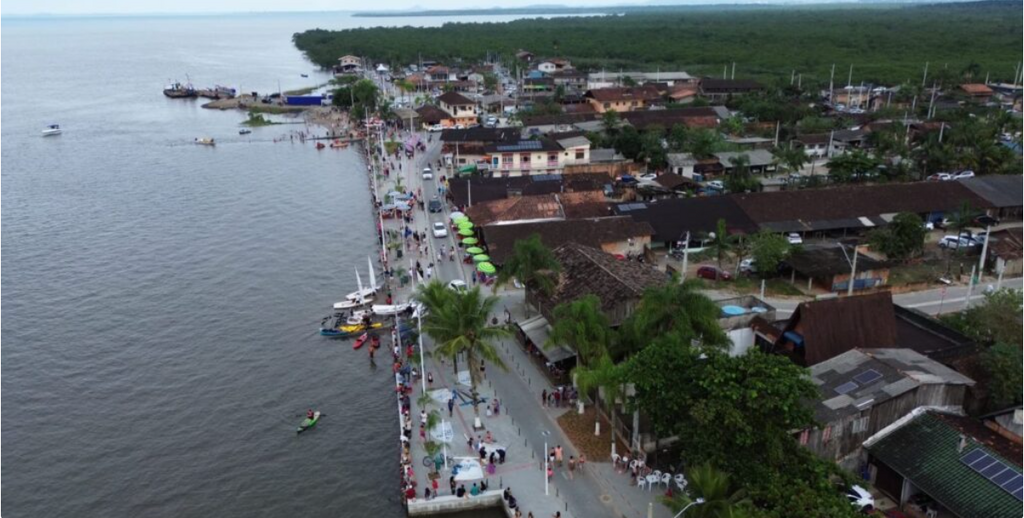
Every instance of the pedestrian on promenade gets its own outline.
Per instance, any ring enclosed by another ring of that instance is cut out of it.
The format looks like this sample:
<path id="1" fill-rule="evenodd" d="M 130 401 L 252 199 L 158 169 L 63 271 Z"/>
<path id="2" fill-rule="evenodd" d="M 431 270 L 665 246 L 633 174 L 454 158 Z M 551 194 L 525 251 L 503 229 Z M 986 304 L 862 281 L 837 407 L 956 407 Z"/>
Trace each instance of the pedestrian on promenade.
<path id="1" fill-rule="evenodd" d="M 421 410 L 420 415 L 421 427 L 426 427 L 427 423 L 427 414 L 425 410 Z"/>
<path id="2" fill-rule="evenodd" d="M 569 473 L 569 477 L 570 479 L 574 479 L 574 474 L 576 467 L 576 460 L 574 456 L 570 456 L 570 458 L 568 462 Z"/>
<path id="3" fill-rule="evenodd" d="M 578 462 L 579 467 L 581 471 L 583 470 L 586 462 L 586 458 L 585 453 L 581 453 Z"/>
<path id="4" fill-rule="evenodd" d="M 563 463 L 563 450 L 560 444 L 555 449 L 555 454 L 556 460 L 558 467 L 562 467 Z"/>
<path id="5" fill-rule="evenodd" d="M 454 396 L 448 400 L 448 405 L 449 415 L 450 419 L 453 415 L 453 410 L 455 402 Z"/>
<path id="6" fill-rule="evenodd" d="M 433 377 L 432 372 L 428 372 L 427 375 L 427 379 L 428 385 L 430 385 L 432 386 L 433 381 Z"/>
<path id="7" fill-rule="evenodd" d="M 506 455 L 506 450 L 504 449 L 499 449 L 498 452 L 499 460 L 499 464 L 503 464 L 505 463 Z"/>
<path id="8" fill-rule="evenodd" d="M 548 460 L 549 466 L 553 466 L 555 462 L 555 449 L 553 448 L 552 447 L 548 453 Z"/>
<path id="9" fill-rule="evenodd" d="M 456 488 L 457 486 L 456 481 L 454 476 L 453 474 L 450 478 L 449 482 L 450 484 L 451 494 L 454 495 L 456 494 Z"/>
<path id="10" fill-rule="evenodd" d="M 548 393 L 546 389 L 545 388 L 542 392 L 541 400 L 542 402 L 542 406 L 546 406 L 547 405 Z"/>
<path id="11" fill-rule="evenodd" d="M 431 482 L 432 489 L 435 496 L 438 494 L 439 486 L 439 484 L 436 477 Z"/>

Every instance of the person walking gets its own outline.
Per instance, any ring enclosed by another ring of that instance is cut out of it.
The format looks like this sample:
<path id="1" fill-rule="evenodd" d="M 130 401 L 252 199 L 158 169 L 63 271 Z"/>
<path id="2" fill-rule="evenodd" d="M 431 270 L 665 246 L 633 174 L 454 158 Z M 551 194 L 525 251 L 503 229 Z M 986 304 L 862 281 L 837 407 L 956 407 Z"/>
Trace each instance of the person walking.
<path id="1" fill-rule="evenodd" d="M 574 474 L 576 467 L 576 460 L 574 456 L 570 456 L 568 463 L 569 476 L 570 480 L 574 479 Z"/>
<path id="2" fill-rule="evenodd" d="M 558 467 L 562 467 L 563 463 L 563 449 L 561 445 L 558 445 L 555 449 L 555 456 Z"/>
<path id="3" fill-rule="evenodd" d="M 547 404 L 548 397 L 548 393 L 546 389 L 545 388 L 542 392 L 541 398 L 542 402 L 542 406 L 546 406 Z"/>
<path id="4" fill-rule="evenodd" d="M 448 399 L 448 407 L 449 415 L 450 419 L 453 415 L 453 412 L 455 401 L 454 397 Z"/>

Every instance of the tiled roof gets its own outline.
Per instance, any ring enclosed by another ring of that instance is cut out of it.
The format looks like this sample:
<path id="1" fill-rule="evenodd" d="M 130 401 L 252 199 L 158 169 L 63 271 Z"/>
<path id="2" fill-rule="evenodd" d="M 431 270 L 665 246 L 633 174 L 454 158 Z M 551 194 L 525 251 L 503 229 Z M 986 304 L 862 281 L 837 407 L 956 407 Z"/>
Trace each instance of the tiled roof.
<path id="1" fill-rule="evenodd" d="M 645 85 L 634 87 L 609 88 L 593 89 L 588 91 L 585 95 L 599 102 L 609 102 L 639 100 L 649 101 L 657 99 L 661 97 L 656 88 L 651 85 Z"/>
<path id="2" fill-rule="evenodd" d="M 798 329 L 803 341 L 801 364 L 812 366 L 856 348 L 897 347 L 897 333 L 891 293 L 881 292 L 872 294 L 842 297 L 802 302 L 797 306 L 783 330 L 795 333 Z"/>
<path id="3" fill-rule="evenodd" d="M 991 95 L 994 91 L 985 84 L 964 84 L 959 87 L 965 92 L 972 95 Z"/>
<path id="4" fill-rule="evenodd" d="M 673 126 L 680 124 L 688 127 L 715 128 L 719 122 L 719 115 L 710 107 L 686 107 L 684 108 L 676 108 L 655 110 L 632 111 L 619 114 L 621 118 L 639 130 L 643 130 L 651 126 L 660 126 L 664 130 L 670 130 Z"/>
<path id="5" fill-rule="evenodd" d="M 561 267 L 558 283 L 551 297 L 538 296 L 542 301 L 541 306 L 547 310 L 563 303 L 570 302 L 591 294 L 596 295 L 601 301 L 603 310 L 608 311 L 627 300 L 639 300 L 647 288 L 661 286 L 667 283 L 668 279 L 667 275 L 644 263 L 622 260 L 599 249 L 571 242 L 559 246 L 553 252 Z"/>
<path id="6" fill-rule="evenodd" d="M 457 92 L 447 92 L 436 98 L 440 102 L 451 106 L 460 105 L 471 105 L 475 104 L 474 101 Z"/>
<path id="7" fill-rule="evenodd" d="M 425 105 L 415 110 L 418 113 L 421 120 L 426 123 L 433 124 L 450 118 L 449 114 L 443 110 L 433 105 Z"/>
<path id="8" fill-rule="evenodd" d="M 496 263 L 501 264 L 512 252 L 515 241 L 526 238 L 533 234 L 538 234 L 545 245 L 552 248 L 571 242 L 595 247 L 599 247 L 604 244 L 616 243 L 651 235 L 653 231 L 648 224 L 635 222 L 627 217 L 605 217 L 587 219 L 552 221 L 531 223 L 497 224 L 483 225 L 482 233 L 488 246 L 489 254 Z"/>
<path id="9" fill-rule="evenodd" d="M 930 412 L 926 412 L 874 442 L 865 445 L 874 459 L 890 467 L 955 515 L 964 518 L 1020 517 L 1024 512 L 1021 501 L 992 482 L 961 461 L 962 456 L 979 449 L 1020 473 L 1021 450 L 1018 444 L 1012 455 L 1002 455 L 991 445 L 998 443 L 1005 446 L 1010 441 L 994 433 L 987 433 L 975 427 L 972 434 L 964 434 L 968 427 L 959 425 L 966 419 Z M 966 446 L 960 451 L 961 434 L 968 435 Z"/>
<path id="10" fill-rule="evenodd" d="M 1024 201 L 1024 176 L 1016 174 L 1014 175 L 985 175 L 958 181 L 977 195 L 990 203 L 994 208 L 1021 207 Z"/>

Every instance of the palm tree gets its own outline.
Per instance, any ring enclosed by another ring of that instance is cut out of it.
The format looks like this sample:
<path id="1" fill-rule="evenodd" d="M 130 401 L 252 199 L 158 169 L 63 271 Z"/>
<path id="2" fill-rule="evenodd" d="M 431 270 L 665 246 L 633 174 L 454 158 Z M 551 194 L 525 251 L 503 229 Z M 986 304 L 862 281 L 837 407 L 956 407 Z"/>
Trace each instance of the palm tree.
<path id="1" fill-rule="evenodd" d="M 514 277 L 528 287 L 538 290 L 547 295 L 552 294 L 557 282 L 557 274 L 560 270 L 560 265 L 550 249 L 542 243 L 538 234 L 534 234 L 526 238 L 515 242 L 512 256 L 504 263 L 495 283 L 494 288 L 510 283 Z"/>
<path id="2" fill-rule="evenodd" d="M 726 221 L 723 219 L 719 219 L 716 224 L 716 231 L 711 246 L 714 250 L 716 255 L 718 268 L 721 270 L 724 257 L 728 252 L 732 250 L 732 236 L 728 235 Z"/>
<path id="3" fill-rule="evenodd" d="M 734 484 L 729 473 L 718 470 L 709 464 L 703 464 L 692 467 L 687 473 L 687 490 L 679 492 L 671 499 L 665 499 L 667 504 L 676 512 L 690 505 L 686 515 L 690 518 L 743 518 L 751 516 L 752 503 L 746 496 L 745 490 Z M 697 504 L 698 499 L 702 502 Z"/>
<path id="4" fill-rule="evenodd" d="M 412 82 L 407 79 L 403 79 L 397 82 L 396 81 L 396 85 L 403 93 L 403 99 L 407 98 L 407 94 L 412 91 L 415 90 L 415 86 Z"/>
<path id="5" fill-rule="evenodd" d="M 682 340 L 697 340 L 704 346 L 723 347 L 730 342 L 718 324 L 719 308 L 712 300 L 699 291 L 700 286 L 696 281 L 691 280 L 681 283 L 673 283 L 660 287 L 647 289 L 638 308 L 624 326 L 630 336 L 630 345 L 635 348 L 641 348 L 658 336 L 668 333 L 677 333 Z"/>
<path id="6" fill-rule="evenodd" d="M 599 398 L 610 415 L 611 427 L 611 452 L 615 453 L 616 437 L 616 403 L 624 394 L 623 376 L 620 368 L 612 360 L 606 352 L 587 367 L 579 366 L 575 369 L 574 373 L 578 387 L 583 392 L 598 390 L 603 396 Z M 600 423 L 600 416 L 596 415 L 597 423 Z"/>
<path id="7" fill-rule="evenodd" d="M 599 298 L 591 294 L 571 302 L 560 304 L 553 309 L 554 323 L 545 347 L 549 347 L 562 343 L 569 345 L 576 353 L 578 358 L 577 365 L 587 365 L 607 352 L 614 333 L 606 316 L 601 310 L 601 303 Z"/>
<path id="8" fill-rule="evenodd" d="M 456 292 L 452 291 L 450 295 L 438 297 L 436 293 L 438 288 L 429 286 L 433 284 L 440 285 L 445 289 L 439 281 L 434 281 L 420 290 L 419 299 L 429 312 L 423 320 L 422 330 L 436 342 L 435 354 L 450 358 L 454 361 L 461 354 L 465 355 L 470 373 L 471 391 L 475 412 L 477 412 L 478 394 L 477 388 L 481 381 L 480 362 L 485 360 L 502 369 L 506 368 L 494 345 L 494 340 L 511 335 L 510 331 L 504 327 L 488 325 L 492 312 L 499 299 L 495 296 L 483 296 L 478 286 L 464 292 Z M 441 301 L 441 305 L 434 305 Z"/>

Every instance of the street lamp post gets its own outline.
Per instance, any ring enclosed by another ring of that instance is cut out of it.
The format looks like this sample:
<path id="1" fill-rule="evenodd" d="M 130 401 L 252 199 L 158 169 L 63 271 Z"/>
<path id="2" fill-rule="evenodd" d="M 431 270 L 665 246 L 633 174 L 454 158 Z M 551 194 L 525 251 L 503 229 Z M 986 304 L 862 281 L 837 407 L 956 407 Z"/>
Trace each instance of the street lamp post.
<path id="1" fill-rule="evenodd" d="M 673 518 L 679 518 L 691 507 L 697 505 L 705 504 L 705 500 L 702 498 L 697 498 L 697 499 L 684 507 L 680 512 L 676 514 Z"/>

